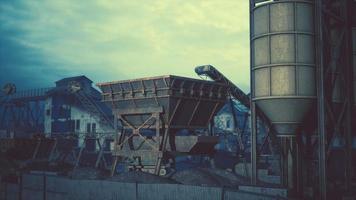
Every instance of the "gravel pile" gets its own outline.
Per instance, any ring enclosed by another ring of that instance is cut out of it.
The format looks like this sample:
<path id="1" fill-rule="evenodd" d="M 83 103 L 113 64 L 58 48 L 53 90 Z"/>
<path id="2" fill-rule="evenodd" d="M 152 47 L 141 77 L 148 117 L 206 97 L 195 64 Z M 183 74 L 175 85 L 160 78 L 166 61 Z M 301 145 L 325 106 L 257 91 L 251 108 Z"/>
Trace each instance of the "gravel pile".
<path id="1" fill-rule="evenodd" d="M 205 186 L 220 187 L 235 188 L 239 185 L 244 183 L 248 183 L 248 180 L 244 177 L 239 177 L 232 173 L 225 170 L 213 169 L 199 168 L 195 168 L 197 169 L 192 169 L 178 172 L 173 175 L 172 179 L 182 184 L 189 185 Z"/>

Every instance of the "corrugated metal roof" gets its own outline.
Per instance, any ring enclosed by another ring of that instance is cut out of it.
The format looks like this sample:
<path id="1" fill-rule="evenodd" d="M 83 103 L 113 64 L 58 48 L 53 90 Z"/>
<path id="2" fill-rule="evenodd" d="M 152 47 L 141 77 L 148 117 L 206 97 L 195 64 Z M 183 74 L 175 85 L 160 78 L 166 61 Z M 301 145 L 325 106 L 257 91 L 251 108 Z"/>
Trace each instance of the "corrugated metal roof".
<path id="1" fill-rule="evenodd" d="M 81 75 L 79 76 L 69 77 L 61 79 L 55 82 L 57 84 L 63 83 L 71 81 L 86 81 L 90 83 L 92 83 L 94 82 L 87 77 L 83 75 Z"/>

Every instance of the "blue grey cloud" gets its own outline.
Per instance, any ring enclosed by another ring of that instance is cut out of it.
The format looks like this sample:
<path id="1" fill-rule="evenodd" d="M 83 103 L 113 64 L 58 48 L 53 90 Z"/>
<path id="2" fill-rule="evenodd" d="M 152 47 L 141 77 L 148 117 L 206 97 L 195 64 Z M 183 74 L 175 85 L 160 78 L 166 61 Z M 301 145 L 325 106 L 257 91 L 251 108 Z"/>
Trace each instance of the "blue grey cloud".
<path id="1" fill-rule="evenodd" d="M 175 0 L 146 2 L 142 0 L 130 1 L 112 1 L 108 0 L 94 1 L 89 0 L 84 2 L 68 0 L 11 1 L 0 0 L 0 61 L 1 73 L 1 83 L 9 81 L 15 82 L 21 87 L 37 87 L 51 85 L 55 80 L 68 76 L 84 74 L 96 82 L 169 74 L 197 77 L 194 73 L 194 67 L 203 64 L 213 64 L 247 92 L 249 83 L 248 1 L 242 0 L 179 1 Z"/>

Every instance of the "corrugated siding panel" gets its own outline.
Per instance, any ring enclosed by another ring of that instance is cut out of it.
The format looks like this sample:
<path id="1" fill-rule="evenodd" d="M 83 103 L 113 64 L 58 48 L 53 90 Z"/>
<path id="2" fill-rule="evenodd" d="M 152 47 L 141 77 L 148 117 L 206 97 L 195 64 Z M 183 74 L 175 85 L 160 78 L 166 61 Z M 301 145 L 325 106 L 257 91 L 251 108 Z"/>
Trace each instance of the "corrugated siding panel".
<path id="1" fill-rule="evenodd" d="M 66 178 L 53 176 L 47 176 L 46 181 L 47 184 L 46 185 L 47 192 L 56 191 L 56 192 L 60 192 L 64 193 L 67 192 L 70 187 L 70 184 L 71 180 Z"/>
<path id="2" fill-rule="evenodd" d="M 92 199 L 109 200 L 168 200 L 231 200 L 256 199 L 261 200 L 282 199 L 286 199 L 287 195 L 287 190 L 280 188 L 269 188 L 246 186 L 240 186 L 240 190 L 226 190 L 216 187 L 205 187 L 174 184 L 144 184 L 126 183 L 98 180 L 75 180 L 61 177 L 47 176 L 46 181 L 46 200 L 60 200 L 64 199 L 75 200 L 88 200 Z M 43 199 L 43 175 L 23 175 L 23 189 L 22 198 L 28 200 L 39 200 Z M 16 184 L 11 184 L 7 183 L 6 192 L 6 200 L 19 199 L 19 186 Z"/>
<path id="3" fill-rule="evenodd" d="M 67 199 L 74 200 L 84 200 L 95 199 L 95 197 L 97 198 L 99 194 L 97 189 L 99 184 L 98 185 L 97 181 L 81 180 L 71 180 L 70 185 L 69 198 Z M 103 192 L 104 194 L 104 191 L 100 191 Z"/>
<path id="4" fill-rule="evenodd" d="M 22 176 L 22 183 L 24 188 L 35 189 L 42 189 L 43 187 L 43 175 L 24 174 Z"/>
<path id="5" fill-rule="evenodd" d="M 187 200 L 196 200 L 200 199 L 207 200 L 217 200 L 221 199 L 222 195 L 222 189 L 220 188 L 205 187 L 193 186 L 182 185 L 168 184 L 138 184 L 138 200 L 182 200 L 182 199 Z"/>
<path id="6" fill-rule="evenodd" d="M 106 192 L 104 193 L 106 194 L 101 194 L 100 198 L 98 199 L 113 200 L 136 200 L 136 184 L 134 183 L 122 183 L 118 182 L 102 181 L 101 184 L 101 190 Z"/>
<path id="7" fill-rule="evenodd" d="M 284 198 L 275 196 L 267 195 L 263 195 L 250 192 L 242 191 L 225 191 L 224 196 L 224 200 L 261 200 L 271 200 L 286 199 Z"/>
<path id="8" fill-rule="evenodd" d="M 70 184 L 69 199 L 78 200 L 98 199 L 105 200 L 117 200 L 121 199 L 130 200 L 135 200 L 135 183 L 122 183 L 106 181 L 84 180 L 72 180 Z"/>
<path id="9" fill-rule="evenodd" d="M 42 200 L 44 195 L 43 192 L 44 184 L 43 179 L 43 175 L 36 175 L 28 174 L 24 174 L 22 177 L 22 184 L 23 189 L 22 194 L 23 199 L 30 200 Z"/>
<path id="10" fill-rule="evenodd" d="M 52 176 L 47 176 L 46 183 L 46 196 L 48 200 L 60 200 L 67 199 L 68 197 L 68 193 L 70 186 L 70 180 L 65 178 Z"/>
<path id="11" fill-rule="evenodd" d="M 279 188 L 269 188 L 265 187 L 249 186 L 239 186 L 239 190 L 250 192 L 258 193 L 263 194 L 269 195 L 273 195 L 287 198 L 287 189 Z"/>
<path id="12" fill-rule="evenodd" d="M 8 200 L 18 200 L 19 198 L 19 186 L 16 184 L 6 183 L 6 189 L 5 196 L 6 194 L 5 199 Z"/>

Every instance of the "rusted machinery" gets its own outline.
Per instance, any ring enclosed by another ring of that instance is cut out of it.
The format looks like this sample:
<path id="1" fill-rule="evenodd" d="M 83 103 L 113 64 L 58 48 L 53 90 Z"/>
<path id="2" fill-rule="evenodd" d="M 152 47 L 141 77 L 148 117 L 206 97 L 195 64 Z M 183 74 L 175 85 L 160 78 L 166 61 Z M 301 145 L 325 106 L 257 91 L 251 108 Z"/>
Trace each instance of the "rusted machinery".
<path id="1" fill-rule="evenodd" d="M 214 150 L 214 145 L 218 142 L 218 138 L 214 136 L 208 136 L 208 126 L 213 117 L 225 103 L 227 95 L 227 88 L 224 84 L 169 75 L 163 76 L 122 81 L 103 83 L 98 84 L 102 91 L 103 101 L 108 103 L 111 107 L 116 117 L 121 121 L 122 131 L 116 139 L 113 155 L 115 156 L 112 173 L 114 172 L 118 161 L 130 160 L 129 168 L 135 168 L 157 174 L 166 174 L 166 168 L 174 168 L 174 160 L 175 156 L 183 154 L 211 154 Z"/>

